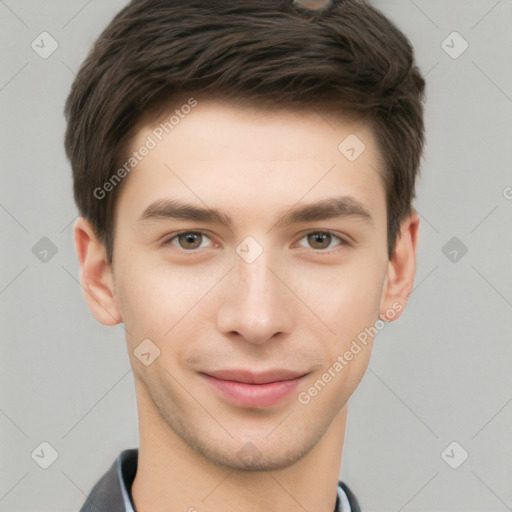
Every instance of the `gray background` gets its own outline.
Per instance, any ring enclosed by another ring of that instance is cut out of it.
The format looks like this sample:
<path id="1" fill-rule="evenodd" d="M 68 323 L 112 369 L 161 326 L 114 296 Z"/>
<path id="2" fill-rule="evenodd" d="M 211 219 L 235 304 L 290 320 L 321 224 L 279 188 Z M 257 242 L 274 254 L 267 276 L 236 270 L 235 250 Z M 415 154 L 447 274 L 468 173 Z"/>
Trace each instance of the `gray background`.
<path id="1" fill-rule="evenodd" d="M 358 496 L 364 511 L 512 511 L 512 342 L 512 150 L 512 0 L 377 0 L 373 3 L 398 24 L 415 46 L 418 62 L 427 79 L 427 145 L 415 204 L 422 218 L 416 286 L 404 316 L 379 333 L 368 372 L 352 398 L 341 475 Z M 77 214 L 71 194 L 71 172 L 63 151 L 64 120 L 62 110 L 73 76 L 89 48 L 109 20 L 127 2 L 119 0 L 55 0 L 51 2 L 0 0 L 0 29 L 2 61 L 0 72 L 1 158 L 0 224 L 2 232 L 2 255 L 0 275 L 0 309 L 2 317 L 0 421 L 1 435 L 0 511 L 27 512 L 78 510 L 95 481 L 106 471 L 121 450 L 138 445 L 138 431 L 133 381 L 121 326 L 107 328 L 94 321 L 83 299 L 71 230 Z M 60 46 L 45 60 L 30 47 L 43 30 L 49 32 Z M 31 455 L 46 440 L 58 453 L 58 459 L 45 471 Z M 47 247 L 49 238 L 58 252 L 40 253 Z M 464 449 L 470 457 L 456 469 L 449 466 L 459 464 Z M 464 44 L 455 31 L 470 45 L 467 50 L 455 59 Z M 458 445 L 445 451 L 454 440 Z"/>

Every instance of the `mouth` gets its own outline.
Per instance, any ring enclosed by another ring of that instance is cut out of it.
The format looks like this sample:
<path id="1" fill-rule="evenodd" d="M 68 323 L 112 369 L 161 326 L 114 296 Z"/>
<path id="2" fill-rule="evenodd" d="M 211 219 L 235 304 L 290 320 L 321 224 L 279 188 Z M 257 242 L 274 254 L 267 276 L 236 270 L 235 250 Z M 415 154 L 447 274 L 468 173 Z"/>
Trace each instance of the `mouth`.
<path id="1" fill-rule="evenodd" d="M 225 370 L 199 374 L 217 394 L 223 400 L 237 406 L 253 408 L 269 407 L 277 404 L 293 393 L 308 374 L 303 372 L 293 372 L 283 369 L 279 369 L 256 373 L 246 370 Z"/>

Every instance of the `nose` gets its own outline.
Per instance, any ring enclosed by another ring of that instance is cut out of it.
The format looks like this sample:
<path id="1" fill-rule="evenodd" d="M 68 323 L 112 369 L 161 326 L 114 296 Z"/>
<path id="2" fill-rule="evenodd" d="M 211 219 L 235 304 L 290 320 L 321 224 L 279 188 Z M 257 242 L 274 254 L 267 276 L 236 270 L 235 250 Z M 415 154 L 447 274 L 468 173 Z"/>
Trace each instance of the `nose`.
<path id="1" fill-rule="evenodd" d="M 271 263 L 265 251 L 256 260 L 249 263 L 237 255 L 235 256 L 234 267 L 228 275 L 223 285 L 217 319 L 217 327 L 220 332 L 228 336 L 238 335 L 251 344 L 262 344 L 281 333 L 286 334 L 292 332 L 294 326 L 293 303 L 293 294 L 286 285 L 286 277 L 285 272 L 278 269 L 274 263 L 270 268 Z"/>

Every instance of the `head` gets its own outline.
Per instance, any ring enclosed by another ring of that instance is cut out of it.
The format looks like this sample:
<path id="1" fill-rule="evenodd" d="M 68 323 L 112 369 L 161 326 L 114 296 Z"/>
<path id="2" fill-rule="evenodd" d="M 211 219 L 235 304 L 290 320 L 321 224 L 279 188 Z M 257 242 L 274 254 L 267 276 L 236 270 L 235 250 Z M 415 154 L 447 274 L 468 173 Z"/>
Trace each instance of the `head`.
<path id="1" fill-rule="evenodd" d="M 211 460 L 236 467 L 278 468 L 298 460 L 315 446 L 344 407 L 367 367 L 377 323 L 401 316 L 414 281 L 418 218 L 412 206 L 424 139 L 422 104 L 425 84 L 414 62 L 413 51 L 407 39 L 389 20 L 363 0 L 340 1 L 319 12 L 309 10 L 321 2 L 305 2 L 301 9 L 288 0 L 206 1 L 141 0 L 132 2 L 118 14 L 100 36 L 76 77 L 65 109 L 68 125 L 64 144 L 73 169 L 74 195 L 81 216 L 74 229 L 87 303 L 98 320 L 108 326 L 124 322 L 140 407 L 151 412 L 190 446 Z M 220 399 L 203 375 L 233 368 L 261 371 L 279 368 L 305 374 L 294 393 L 275 404 L 250 407 Z M 266 438 L 276 419 L 295 407 L 294 419 Z M 143 339 L 156 358 L 147 367 L 136 355 Z M 251 441 L 264 457 L 240 457 L 236 452 Z M 223 418 L 224 429 L 211 418 Z M 282 436 L 292 440 L 284 450 Z M 209 415 L 198 403 L 207 404 Z"/>

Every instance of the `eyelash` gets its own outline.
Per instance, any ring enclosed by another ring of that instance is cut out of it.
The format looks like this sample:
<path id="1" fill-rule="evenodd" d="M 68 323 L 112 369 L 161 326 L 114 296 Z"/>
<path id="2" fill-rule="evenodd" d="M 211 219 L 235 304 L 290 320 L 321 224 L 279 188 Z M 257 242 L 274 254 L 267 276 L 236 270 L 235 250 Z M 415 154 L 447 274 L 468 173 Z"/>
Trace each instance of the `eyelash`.
<path id="1" fill-rule="evenodd" d="M 328 254 L 335 252 L 339 249 L 351 245 L 347 240 L 334 232 L 327 230 L 313 230 L 303 234 L 299 241 L 313 234 L 324 234 L 331 235 L 333 239 L 337 238 L 339 240 L 339 244 L 330 249 L 312 249 L 315 253 Z M 185 230 L 176 233 L 163 242 L 163 246 L 172 245 L 172 241 L 177 239 L 180 235 L 189 234 L 198 234 L 211 239 L 211 237 L 205 232 L 198 230 L 199 231 L 189 230 Z M 189 250 L 187 250 L 177 247 L 177 250 L 185 254 L 194 254 L 198 252 L 200 248 Z"/>

